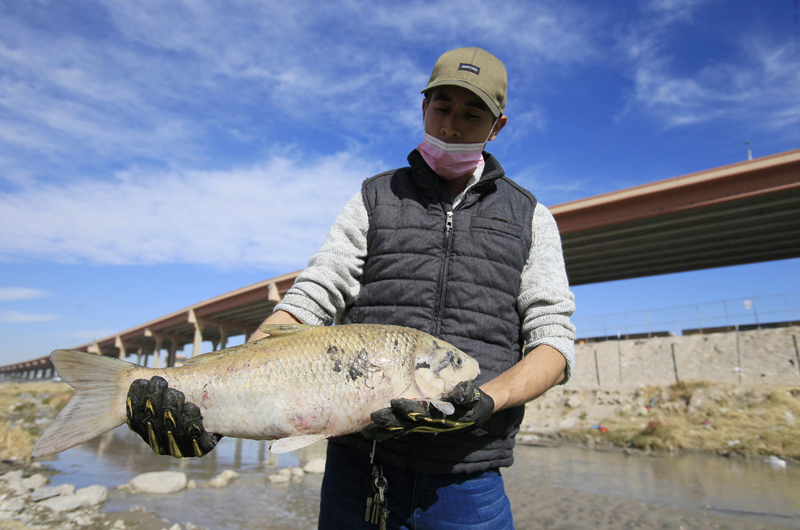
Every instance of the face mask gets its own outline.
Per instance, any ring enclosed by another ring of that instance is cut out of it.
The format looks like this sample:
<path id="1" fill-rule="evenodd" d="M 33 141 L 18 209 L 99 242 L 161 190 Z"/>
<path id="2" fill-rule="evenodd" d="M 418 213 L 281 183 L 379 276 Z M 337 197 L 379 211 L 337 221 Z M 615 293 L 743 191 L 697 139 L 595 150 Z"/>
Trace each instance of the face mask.
<path id="1" fill-rule="evenodd" d="M 482 154 L 483 149 L 494 129 L 494 123 L 487 139 L 482 143 L 463 144 L 459 143 L 446 143 L 426 133 L 422 142 L 417 148 L 425 161 L 437 175 L 446 180 L 451 180 L 459 177 L 473 170 L 484 162 Z"/>

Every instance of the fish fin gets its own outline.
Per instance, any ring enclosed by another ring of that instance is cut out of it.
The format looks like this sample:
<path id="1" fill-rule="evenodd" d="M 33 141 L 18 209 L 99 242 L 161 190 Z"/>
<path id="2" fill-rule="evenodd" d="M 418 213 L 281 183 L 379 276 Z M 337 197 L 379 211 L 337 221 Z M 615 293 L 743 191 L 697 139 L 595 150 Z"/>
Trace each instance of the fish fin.
<path id="1" fill-rule="evenodd" d="M 308 434 L 306 435 L 299 435 L 280 439 L 273 442 L 270 447 L 270 452 L 274 454 L 281 454 L 297 450 L 308 446 L 328 438 L 328 436 L 323 434 Z"/>
<path id="2" fill-rule="evenodd" d="M 49 456 L 69 449 L 124 424 L 127 420 L 124 403 L 128 389 L 120 386 L 121 375 L 137 366 L 115 358 L 78 351 L 56 350 L 50 355 L 58 375 L 75 389 L 76 393 L 46 429 L 35 444 L 32 455 L 36 458 Z"/>
<path id="3" fill-rule="evenodd" d="M 454 405 L 449 402 L 437 399 L 424 399 L 427 401 L 434 407 L 440 411 L 446 416 L 452 415 L 455 411 Z"/>
<path id="4" fill-rule="evenodd" d="M 295 333 L 309 329 L 319 327 L 319 326 L 299 324 L 266 324 L 259 327 L 259 331 L 266 333 L 269 337 L 267 338 L 276 338 L 289 335 Z"/>

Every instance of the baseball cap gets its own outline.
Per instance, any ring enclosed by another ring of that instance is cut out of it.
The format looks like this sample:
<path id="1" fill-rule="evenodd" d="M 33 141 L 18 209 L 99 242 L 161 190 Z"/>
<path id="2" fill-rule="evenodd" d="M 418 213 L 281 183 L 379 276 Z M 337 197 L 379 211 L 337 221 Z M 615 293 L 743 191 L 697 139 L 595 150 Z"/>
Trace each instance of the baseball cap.
<path id="1" fill-rule="evenodd" d="M 453 85 L 465 88 L 476 94 L 488 107 L 496 118 L 504 112 L 506 101 L 507 75 L 506 68 L 502 62 L 490 53 L 478 47 L 469 47 L 450 50 L 440 56 L 435 65 L 427 86 L 422 92 L 423 94 L 438 86 Z"/>

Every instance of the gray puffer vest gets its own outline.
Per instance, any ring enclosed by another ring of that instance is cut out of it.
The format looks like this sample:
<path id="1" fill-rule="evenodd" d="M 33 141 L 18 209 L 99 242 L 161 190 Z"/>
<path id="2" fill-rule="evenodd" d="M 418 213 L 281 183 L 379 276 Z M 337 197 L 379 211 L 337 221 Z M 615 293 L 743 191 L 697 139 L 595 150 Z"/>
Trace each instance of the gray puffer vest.
<path id="1" fill-rule="evenodd" d="M 481 180 L 469 190 L 461 203 L 454 209 L 446 186 L 415 150 L 407 157 L 411 166 L 384 173 L 365 181 L 362 191 L 369 218 L 368 252 L 358 297 L 345 311 L 341 323 L 373 323 L 401 325 L 424 331 L 451 343 L 478 360 L 482 370 L 475 383 L 480 385 L 502 373 L 519 361 L 523 345 L 520 317 L 516 308 L 521 273 L 531 248 L 531 222 L 537 199 L 506 177 L 502 168 L 493 156 L 484 152 L 485 166 Z M 524 406 L 499 411 L 480 428 L 469 432 L 430 434 L 412 434 L 378 443 L 376 454 L 378 459 L 399 468 L 431 473 L 474 472 L 513 464 L 514 437 L 522 420 Z M 331 441 L 365 451 L 371 450 L 372 442 L 358 433 Z"/>

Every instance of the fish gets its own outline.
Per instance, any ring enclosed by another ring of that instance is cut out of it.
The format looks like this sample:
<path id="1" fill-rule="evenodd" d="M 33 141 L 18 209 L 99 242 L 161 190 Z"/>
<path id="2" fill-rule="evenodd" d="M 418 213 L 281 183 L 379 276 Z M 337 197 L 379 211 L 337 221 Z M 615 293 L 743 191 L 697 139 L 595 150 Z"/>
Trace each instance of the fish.
<path id="1" fill-rule="evenodd" d="M 475 380 L 480 371 L 478 362 L 451 344 L 418 330 L 399 326 L 371 324 L 320 326 L 280 324 L 260 327 L 267 337 L 237 346 L 195 356 L 178 367 L 159 369 L 144 367 L 115 358 L 72 350 L 55 350 L 51 355 L 56 372 L 77 391 L 36 442 L 32 454 L 35 458 L 51 456 L 99 436 L 127 422 L 126 403 L 128 389 L 134 380 L 160 376 L 200 408 L 205 429 L 210 433 L 230 437 L 273 441 L 269 451 L 278 454 L 296 450 L 327 438 L 358 432 L 371 423 L 370 413 L 389 406 L 392 398 L 425 399 L 446 414 L 453 414 L 453 405 L 444 400 L 459 382 Z"/>

